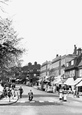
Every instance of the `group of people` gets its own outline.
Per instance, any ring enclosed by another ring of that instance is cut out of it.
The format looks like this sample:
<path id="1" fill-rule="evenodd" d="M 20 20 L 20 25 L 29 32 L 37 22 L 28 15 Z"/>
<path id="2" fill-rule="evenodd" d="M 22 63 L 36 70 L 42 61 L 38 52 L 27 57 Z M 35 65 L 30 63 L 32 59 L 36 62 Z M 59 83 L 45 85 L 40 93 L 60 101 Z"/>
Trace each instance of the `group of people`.
<path id="1" fill-rule="evenodd" d="M 15 89 L 15 85 L 10 86 L 12 87 L 8 87 L 4 86 L 3 91 L 3 97 L 9 97 L 9 103 L 11 100 L 11 98 L 14 99 L 14 97 L 19 96 L 17 97 L 22 98 L 23 90 L 24 89 L 20 86 L 18 90 Z M 69 92 L 69 91 L 66 86 L 62 86 L 64 87 L 60 86 L 62 87 L 55 86 L 54 91 L 56 92 L 57 91 L 59 95 L 59 100 L 67 101 L 67 95 Z M 33 97 L 33 93 L 31 89 L 29 93 L 28 92 L 28 97 L 29 101 L 32 101 Z M 78 89 L 76 87 L 75 92 L 73 92 L 74 97 L 75 96 L 78 96 L 79 97 Z"/>
<path id="2" fill-rule="evenodd" d="M 59 89 L 59 100 L 67 101 L 67 96 L 68 92 L 66 88 L 62 87 Z"/>
<path id="3" fill-rule="evenodd" d="M 10 87 L 11 86 L 7 87 L 5 86 L 7 85 L 4 85 L 2 95 L 4 97 L 9 97 L 9 103 L 11 100 L 11 96 L 13 100 L 16 95 L 15 89 L 15 85 L 14 84 Z"/>
<path id="4" fill-rule="evenodd" d="M 4 96 L 2 97 L 8 97 L 9 99 L 9 103 L 11 100 L 11 98 L 14 99 L 14 97 L 18 96 L 16 97 L 21 98 L 22 98 L 23 90 L 22 86 L 21 86 L 17 89 L 19 90 L 15 89 L 16 88 L 12 85 L 13 86 L 9 87 L 4 86 L 2 95 Z M 28 94 L 29 99 L 28 97 L 29 101 L 32 101 L 33 97 L 33 93 L 31 89 L 29 93 Z"/>
<path id="5" fill-rule="evenodd" d="M 59 90 L 59 99 L 62 100 L 67 101 L 67 95 L 71 93 L 73 96 L 79 98 L 79 94 L 78 87 L 74 86 L 73 90 L 71 87 L 69 87 L 63 86 L 65 87 L 61 87 Z"/>

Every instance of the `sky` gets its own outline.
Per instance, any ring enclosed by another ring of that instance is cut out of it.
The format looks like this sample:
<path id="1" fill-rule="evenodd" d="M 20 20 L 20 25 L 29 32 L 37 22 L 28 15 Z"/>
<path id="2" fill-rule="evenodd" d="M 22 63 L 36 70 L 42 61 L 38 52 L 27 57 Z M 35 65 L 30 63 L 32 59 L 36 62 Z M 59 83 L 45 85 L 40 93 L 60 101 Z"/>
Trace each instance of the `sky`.
<path id="1" fill-rule="evenodd" d="M 7 13 L 2 14 L 4 18 L 4 16 L 6 16 L 12 19 L 13 19 L 13 25 L 15 29 L 18 32 L 19 36 L 24 38 L 21 44 L 21 47 L 25 48 L 27 50 L 26 53 L 23 54 L 22 59 L 24 60 L 22 65 L 27 65 L 29 61 L 30 62 L 34 63 L 36 61 L 41 64 L 45 62 L 46 60 L 51 61 L 56 57 L 56 54 L 63 55 L 73 53 L 74 48 L 74 44 L 75 45 L 82 48 L 82 6 L 82 0 L 9 0 L 11 1 L 7 4 L 9 5 L 5 5 L 4 10 L 5 8 Z"/>

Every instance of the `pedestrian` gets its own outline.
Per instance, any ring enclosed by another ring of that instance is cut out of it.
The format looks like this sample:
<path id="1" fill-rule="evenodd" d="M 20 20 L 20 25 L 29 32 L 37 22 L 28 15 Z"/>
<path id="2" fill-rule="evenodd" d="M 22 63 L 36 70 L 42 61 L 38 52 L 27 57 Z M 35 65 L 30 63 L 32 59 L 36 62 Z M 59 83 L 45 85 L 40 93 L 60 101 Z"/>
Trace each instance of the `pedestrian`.
<path id="1" fill-rule="evenodd" d="M 73 91 L 73 95 L 75 98 L 76 92 L 76 87 L 74 87 Z"/>
<path id="2" fill-rule="evenodd" d="M 63 101 L 67 101 L 67 91 L 65 87 L 63 94 Z"/>
<path id="3" fill-rule="evenodd" d="M 23 89 L 20 85 L 19 92 L 20 98 L 22 98 L 23 90 Z"/>
<path id="4" fill-rule="evenodd" d="M 9 103 L 11 101 L 11 97 L 12 93 L 10 88 L 8 88 L 8 94 L 7 94 L 9 98 Z"/>
<path id="5" fill-rule="evenodd" d="M 13 83 L 12 86 L 12 88 L 15 88 L 15 83 Z"/>
<path id="6" fill-rule="evenodd" d="M 53 84 L 53 93 L 57 92 L 56 91 L 56 85 Z"/>
<path id="7" fill-rule="evenodd" d="M 3 92 L 3 96 L 6 97 L 7 97 L 7 91 L 6 87 L 4 87 Z"/>
<path id="8" fill-rule="evenodd" d="M 14 99 L 15 95 L 15 90 L 16 89 L 12 88 L 12 99 Z"/>
<path id="9" fill-rule="evenodd" d="M 63 90 L 64 89 L 60 88 L 59 93 L 59 100 L 62 100 L 63 98 Z"/>
<path id="10" fill-rule="evenodd" d="M 32 101 L 33 97 L 33 93 L 31 89 L 29 93 L 28 92 L 29 100 L 30 101 Z"/>
<path id="11" fill-rule="evenodd" d="M 76 97 L 79 98 L 79 94 L 78 87 L 76 87 Z"/>

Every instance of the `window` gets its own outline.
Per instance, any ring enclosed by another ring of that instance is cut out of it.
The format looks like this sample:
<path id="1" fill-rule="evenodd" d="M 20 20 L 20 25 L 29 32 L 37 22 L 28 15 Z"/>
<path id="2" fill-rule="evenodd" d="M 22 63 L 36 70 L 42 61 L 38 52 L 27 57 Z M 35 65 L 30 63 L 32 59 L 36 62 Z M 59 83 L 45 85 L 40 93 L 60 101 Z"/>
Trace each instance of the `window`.
<path id="1" fill-rule="evenodd" d="M 75 75 L 75 70 L 71 70 L 70 73 L 70 77 L 74 77 Z"/>
<path id="2" fill-rule="evenodd" d="M 66 72 L 65 75 L 66 78 L 70 77 L 70 72 Z"/>
<path id="3" fill-rule="evenodd" d="M 82 77 L 82 69 L 80 69 L 79 72 L 79 76 Z"/>
<path id="4" fill-rule="evenodd" d="M 74 60 L 72 60 L 71 63 L 71 65 L 74 65 Z"/>
<path id="5" fill-rule="evenodd" d="M 68 68 L 69 64 L 69 63 L 67 63 L 66 65 Z"/>

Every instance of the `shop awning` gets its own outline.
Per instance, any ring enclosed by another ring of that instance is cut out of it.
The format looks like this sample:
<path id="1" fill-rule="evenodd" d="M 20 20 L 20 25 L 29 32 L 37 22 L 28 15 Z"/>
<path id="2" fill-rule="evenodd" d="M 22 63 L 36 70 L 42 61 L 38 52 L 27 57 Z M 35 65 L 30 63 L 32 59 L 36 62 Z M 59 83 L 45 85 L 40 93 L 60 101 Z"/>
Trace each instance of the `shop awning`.
<path id="1" fill-rule="evenodd" d="M 76 85 L 78 87 L 82 86 L 82 81 L 79 81 L 81 82 Z"/>
<path id="2" fill-rule="evenodd" d="M 82 81 L 82 78 L 78 78 L 74 81 L 74 85 L 76 85 Z"/>
<path id="3" fill-rule="evenodd" d="M 68 78 L 64 83 L 64 84 L 69 85 L 73 85 L 74 83 L 74 79 L 72 78 Z"/>

